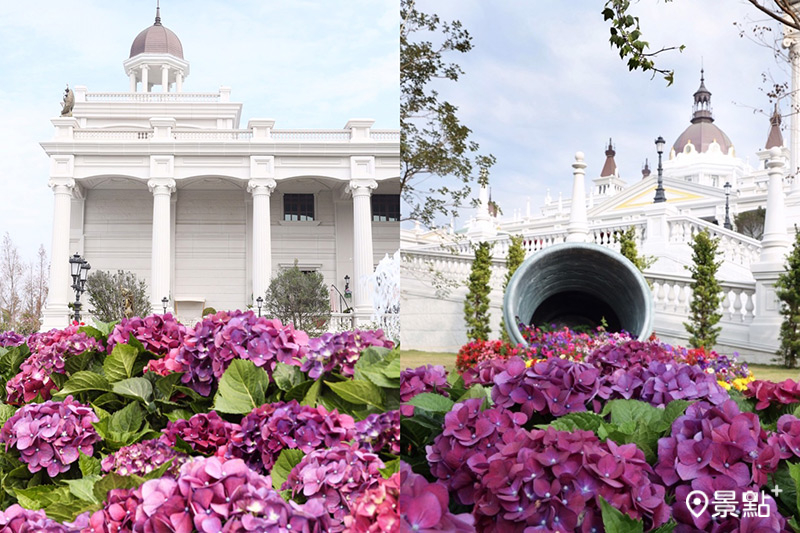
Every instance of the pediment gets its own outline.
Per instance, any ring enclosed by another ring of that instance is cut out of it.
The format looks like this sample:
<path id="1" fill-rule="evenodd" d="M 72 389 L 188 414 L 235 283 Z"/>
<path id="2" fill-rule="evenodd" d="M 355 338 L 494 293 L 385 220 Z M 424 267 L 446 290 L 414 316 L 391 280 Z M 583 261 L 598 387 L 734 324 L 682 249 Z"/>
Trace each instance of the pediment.
<path id="1" fill-rule="evenodd" d="M 588 214 L 595 217 L 602 214 L 618 211 L 637 209 L 653 204 L 657 183 L 656 178 L 642 181 L 626 188 L 625 190 L 601 203 L 597 204 Z M 718 189 L 694 183 L 665 178 L 663 183 L 668 204 L 678 204 L 701 201 L 724 196 L 724 192 Z"/>

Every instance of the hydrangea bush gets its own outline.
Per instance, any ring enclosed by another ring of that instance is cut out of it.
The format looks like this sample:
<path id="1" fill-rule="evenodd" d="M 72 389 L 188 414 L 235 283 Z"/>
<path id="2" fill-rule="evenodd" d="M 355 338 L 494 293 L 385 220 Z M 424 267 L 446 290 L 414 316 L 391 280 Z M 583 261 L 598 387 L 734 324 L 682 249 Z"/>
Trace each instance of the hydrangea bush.
<path id="1" fill-rule="evenodd" d="M 381 331 L 362 330 L 312 338 L 290 325 L 246 311 L 212 313 L 194 327 L 184 327 L 171 314 L 134 317 L 115 324 L 79 325 L 25 337 L 9 333 L 1 336 L 0 375 L 7 385 L 0 409 L 0 479 L 4 480 L 0 492 L 0 532 L 234 532 L 323 532 L 344 530 L 344 517 L 357 517 L 351 529 L 378 521 L 391 531 L 399 531 L 400 375 L 399 353 Z M 313 482 L 313 471 L 338 471 L 340 464 L 347 475 L 337 480 L 335 473 Z"/>

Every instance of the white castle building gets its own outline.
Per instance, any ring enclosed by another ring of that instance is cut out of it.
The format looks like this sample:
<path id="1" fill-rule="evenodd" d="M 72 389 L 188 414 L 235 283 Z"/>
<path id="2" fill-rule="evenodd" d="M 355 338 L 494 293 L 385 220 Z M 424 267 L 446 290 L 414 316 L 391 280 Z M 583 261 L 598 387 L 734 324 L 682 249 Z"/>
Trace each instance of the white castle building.
<path id="1" fill-rule="evenodd" d="M 52 119 L 56 135 L 41 145 L 51 160 L 49 184 L 54 194 L 52 258 L 48 299 L 42 328 L 63 327 L 68 323 L 68 302 L 73 299 L 68 259 L 74 253 L 82 254 L 94 270 L 130 270 L 149 284 L 153 309 L 160 312 L 166 296 L 169 309 L 185 320 L 198 318 L 203 308 L 234 309 L 250 306 L 259 295 L 263 296 L 273 274 L 297 261 L 301 270 L 322 272 L 326 283 L 345 293 L 346 278 L 351 280 L 352 306 L 358 316 L 368 317 L 373 312 L 366 281 L 379 259 L 399 248 L 399 131 L 373 129 L 373 119 L 351 119 L 341 130 L 278 129 L 272 119 L 252 119 L 242 128 L 242 104 L 231 100 L 231 88 L 221 87 L 218 92 L 200 93 L 183 91 L 191 69 L 178 36 L 163 25 L 158 10 L 154 24 L 136 36 L 123 66 L 128 79 L 118 92 L 92 92 L 83 86 L 74 86 L 74 108 L 67 100 L 61 117 Z"/>
<path id="2" fill-rule="evenodd" d="M 656 259 L 644 274 L 651 285 L 655 312 L 654 331 L 662 340 L 685 345 L 689 341 L 683 325 L 689 314 L 691 276 L 686 267 L 692 264 L 690 243 L 696 233 L 705 229 L 719 239 L 723 263 L 718 273 L 723 289 L 721 333 L 717 349 L 728 354 L 734 351 L 754 361 L 769 362 L 777 351 L 781 318 L 773 284 L 781 272 L 794 235 L 794 224 L 800 224 L 800 182 L 790 170 L 790 151 L 783 146 L 779 114 L 773 115 L 763 151 L 758 152 L 758 166 L 753 168 L 737 155 L 732 141 L 713 121 L 710 93 L 701 74 L 700 88 L 695 93 L 691 123 L 664 156 L 662 181 L 667 202 L 654 203 L 658 177 L 646 164 L 641 178 L 629 184 L 618 175 L 613 144 L 609 142 L 604 167 L 586 190 L 583 154 L 578 152 L 573 166 L 573 198 L 553 200 L 548 193 L 540 212 L 532 215 L 530 207 L 504 220 L 490 214 L 487 190 L 481 190 L 478 214 L 461 230 L 440 231 L 402 230 L 403 258 L 401 340 L 405 348 L 455 352 L 467 340 L 462 308 L 472 259 L 472 242 L 485 241 L 493 243 L 491 310 L 494 338 L 499 337 L 506 255 L 511 235 L 523 235 L 527 255 L 559 242 L 591 242 L 619 250 L 617 235 L 634 226 L 639 253 Z M 737 214 L 766 207 L 766 221 L 761 241 L 726 227 L 726 203 L 731 222 Z"/>

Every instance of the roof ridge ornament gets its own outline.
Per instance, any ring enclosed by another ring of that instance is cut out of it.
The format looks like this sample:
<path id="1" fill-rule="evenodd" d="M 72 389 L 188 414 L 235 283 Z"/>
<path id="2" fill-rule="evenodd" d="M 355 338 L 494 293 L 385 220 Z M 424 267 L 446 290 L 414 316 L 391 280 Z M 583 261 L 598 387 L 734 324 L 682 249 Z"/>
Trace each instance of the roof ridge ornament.
<path id="1" fill-rule="evenodd" d="M 159 26 L 161 26 L 160 5 L 160 0 L 157 0 L 157 7 L 155 21 L 154 25 Z"/>

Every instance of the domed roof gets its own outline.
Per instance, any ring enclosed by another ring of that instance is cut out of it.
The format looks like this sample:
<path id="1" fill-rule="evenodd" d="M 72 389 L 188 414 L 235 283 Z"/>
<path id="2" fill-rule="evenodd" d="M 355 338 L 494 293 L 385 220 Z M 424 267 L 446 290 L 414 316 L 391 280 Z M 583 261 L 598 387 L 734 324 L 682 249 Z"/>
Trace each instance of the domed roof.
<path id="1" fill-rule="evenodd" d="M 721 151 L 726 154 L 733 145 L 728 137 L 714 122 L 710 103 L 711 99 L 711 92 L 704 86 L 704 73 L 701 69 L 701 83 L 699 88 L 694 94 L 693 116 L 690 124 L 674 143 L 673 148 L 676 153 L 682 153 L 689 142 L 693 145 L 695 150 L 702 153 L 707 151 L 710 145 L 714 142 L 718 144 Z"/>
<path id="2" fill-rule="evenodd" d="M 183 54 L 182 45 L 176 34 L 161 24 L 160 9 L 158 6 L 154 25 L 147 28 L 138 34 L 134 40 L 130 52 L 130 58 L 142 53 L 155 54 L 168 54 L 183 59 Z"/>

